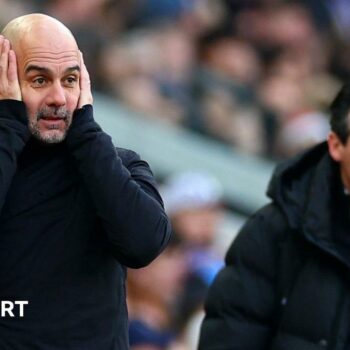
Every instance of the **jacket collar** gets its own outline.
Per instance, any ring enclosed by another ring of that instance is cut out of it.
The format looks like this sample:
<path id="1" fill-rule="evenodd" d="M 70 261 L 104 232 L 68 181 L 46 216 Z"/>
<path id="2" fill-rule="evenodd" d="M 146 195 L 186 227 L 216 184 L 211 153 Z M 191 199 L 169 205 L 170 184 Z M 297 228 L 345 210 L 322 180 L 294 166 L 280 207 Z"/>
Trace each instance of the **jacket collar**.
<path id="1" fill-rule="evenodd" d="M 306 239 L 344 262 L 344 260 L 338 252 L 335 245 L 332 232 L 334 228 L 332 221 L 332 210 L 334 202 L 336 183 L 340 181 L 339 171 L 339 167 L 337 163 L 333 161 L 328 152 L 328 148 L 326 142 L 316 146 L 302 154 L 278 166 L 272 179 L 269 186 L 268 194 L 286 215 L 289 224 L 291 228 L 304 235 Z"/>

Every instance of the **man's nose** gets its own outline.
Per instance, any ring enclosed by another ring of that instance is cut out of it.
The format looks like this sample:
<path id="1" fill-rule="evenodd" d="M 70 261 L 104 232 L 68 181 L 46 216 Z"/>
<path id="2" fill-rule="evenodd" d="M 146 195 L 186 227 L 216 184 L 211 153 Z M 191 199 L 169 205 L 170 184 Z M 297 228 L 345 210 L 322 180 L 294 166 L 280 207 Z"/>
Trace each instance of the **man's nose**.
<path id="1" fill-rule="evenodd" d="M 47 98 L 46 104 L 49 106 L 62 106 L 66 104 L 66 100 L 65 91 L 60 82 L 54 82 L 50 88 Z"/>

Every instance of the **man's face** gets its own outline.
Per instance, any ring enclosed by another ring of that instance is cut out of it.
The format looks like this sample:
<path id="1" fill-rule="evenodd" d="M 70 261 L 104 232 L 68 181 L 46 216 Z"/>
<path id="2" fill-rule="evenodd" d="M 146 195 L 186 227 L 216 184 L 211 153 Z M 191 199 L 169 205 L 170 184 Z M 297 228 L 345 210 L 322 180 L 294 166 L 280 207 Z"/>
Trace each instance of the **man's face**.
<path id="1" fill-rule="evenodd" d="M 339 161 L 340 165 L 341 177 L 343 181 L 344 186 L 349 189 L 350 185 L 350 141 L 348 136 L 347 143 L 343 145 L 340 152 L 340 157 Z"/>
<path id="2" fill-rule="evenodd" d="M 343 143 L 340 139 L 334 132 L 330 132 L 328 139 L 328 144 L 329 152 L 334 161 L 339 162 L 341 179 L 345 188 L 350 192 L 350 137 L 347 138 L 346 143 Z"/>
<path id="3" fill-rule="evenodd" d="M 37 43 L 30 43 L 22 42 L 20 48 L 20 54 L 18 55 L 18 61 L 19 77 L 23 101 L 26 105 L 29 121 L 29 128 L 32 134 L 38 139 L 46 143 L 57 143 L 63 141 L 66 135 L 68 129 L 72 121 L 72 115 L 77 106 L 80 94 L 80 87 L 79 83 L 80 71 L 80 65 L 79 54 L 75 44 L 64 38 L 60 40 L 57 46 L 57 38 L 51 38 L 52 42 L 47 40 Z"/>

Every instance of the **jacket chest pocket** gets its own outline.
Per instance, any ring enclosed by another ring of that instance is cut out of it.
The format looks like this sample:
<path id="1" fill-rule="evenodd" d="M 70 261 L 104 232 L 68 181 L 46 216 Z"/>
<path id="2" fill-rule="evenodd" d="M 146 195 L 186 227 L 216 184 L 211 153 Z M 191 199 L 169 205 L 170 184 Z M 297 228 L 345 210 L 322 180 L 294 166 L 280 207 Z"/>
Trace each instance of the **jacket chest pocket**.
<path id="1" fill-rule="evenodd" d="M 334 337 L 334 332 L 338 332 L 339 326 L 339 319 L 344 308 L 346 288 L 342 279 L 341 275 L 344 275 L 341 265 L 332 258 L 324 256 L 324 260 L 316 257 L 309 257 L 295 279 L 294 284 L 290 290 L 289 295 L 284 295 L 281 300 L 281 316 L 277 334 L 273 343 L 271 349 L 275 350 L 280 349 L 323 349 L 328 348 Z M 305 342 L 304 346 L 291 345 Z M 285 346 L 278 346 L 280 345 L 285 342 Z"/>

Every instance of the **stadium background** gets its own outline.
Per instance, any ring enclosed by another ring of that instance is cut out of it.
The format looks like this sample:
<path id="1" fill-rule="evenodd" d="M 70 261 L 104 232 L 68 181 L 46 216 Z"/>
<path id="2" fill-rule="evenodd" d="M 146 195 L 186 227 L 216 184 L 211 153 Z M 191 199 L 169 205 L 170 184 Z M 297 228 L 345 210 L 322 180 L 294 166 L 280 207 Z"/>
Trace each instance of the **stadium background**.
<path id="1" fill-rule="evenodd" d="M 19 15 L 35 12 L 47 13 L 59 19 L 71 29 L 83 51 L 94 89 L 96 119 L 113 138 L 116 145 L 133 149 L 149 162 L 160 183 L 167 210 L 173 222 L 175 237 L 166 251 L 149 267 L 139 270 L 130 270 L 128 280 L 128 298 L 130 317 L 130 337 L 133 350 L 195 349 L 205 292 L 223 262 L 224 253 L 247 216 L 266 202 L 265 191 L 275 163 L 292 156 L 306 147 L 325 139 L 328 131 L 328 106 L 341 85 L 350 76 L 350 3 L 346 0 L 94 0 L 34 0 L 28 1 L 0 0 L 0 27 Z"/>

